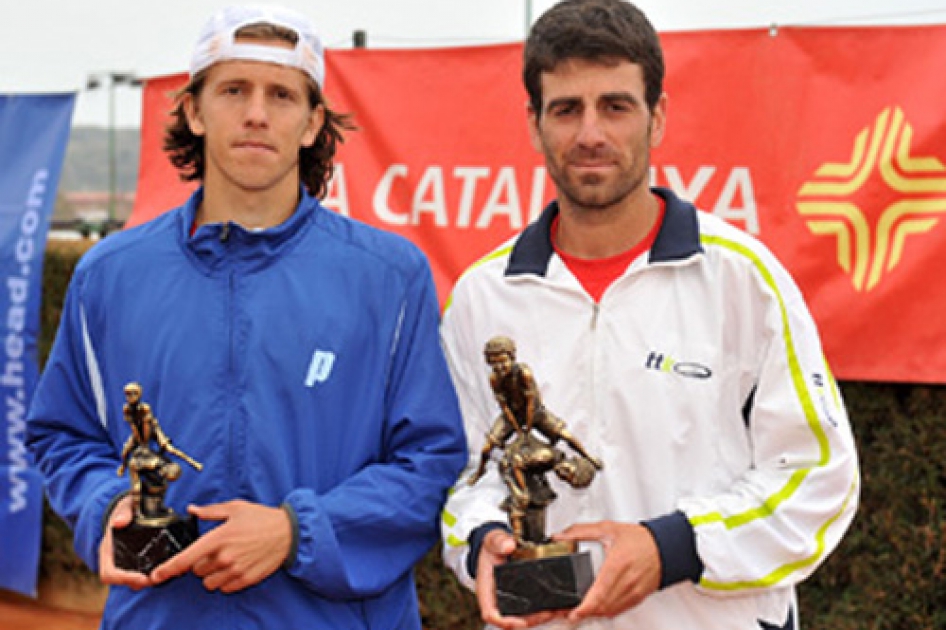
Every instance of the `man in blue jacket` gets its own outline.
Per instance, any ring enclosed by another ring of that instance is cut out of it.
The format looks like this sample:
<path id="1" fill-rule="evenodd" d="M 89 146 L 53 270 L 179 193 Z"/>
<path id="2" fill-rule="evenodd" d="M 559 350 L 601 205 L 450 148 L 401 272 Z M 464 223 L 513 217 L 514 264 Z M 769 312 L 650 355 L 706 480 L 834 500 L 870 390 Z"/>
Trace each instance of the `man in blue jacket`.
<path id="1" fill-rule="evenodd" d="M 46 478 L 50 502 L 74 530 L 77 553 L 111 586 L 103 628 L 420 628 L 411 568 L 438 538 L 438 517 L 445 494 L 467 459 L 457 402 L 438 341 L 438 305 L 426 258 L 407 241 L 340 216 L 320 206 L 347 118 L 329 109 L 322 95 L 324 68 L 322 45 L 306 18 L 275 7 L 223 9 L 206 24 L 192 58 L 189 83 L 180 94 L 165 145 L 184 178 L 203 184 L 185 204 L 144 225 L 109 237 L 82 258 L 70 286 L 57 338 L 36 393 L 28 422 L 28 445 Z M 191 546 L 147 575 L 114 567 L 110 528 L 127 526 L 133 515 L 127 480 L 115 475 L 130 427 L 122 419 L 123 386 L 136 381 L 173 442 L 204 465 L 203 472 L 188 471 L 166 491 L 168 506 L 197 516 L 202 536 Z"/>

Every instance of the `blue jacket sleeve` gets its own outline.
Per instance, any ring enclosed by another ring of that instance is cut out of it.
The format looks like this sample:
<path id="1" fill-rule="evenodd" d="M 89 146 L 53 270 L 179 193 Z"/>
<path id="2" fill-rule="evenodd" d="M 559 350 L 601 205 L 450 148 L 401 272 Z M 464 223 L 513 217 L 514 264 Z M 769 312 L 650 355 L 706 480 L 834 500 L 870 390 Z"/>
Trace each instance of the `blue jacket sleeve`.
<path id="1" fill-rule="evenodd" d="M 429 268 L 424 263 L 411 279 L 401 306 L 400 324 L 391 355 L 385 395 L 384 459 L 366 467 L 323 496 L 308 488 L 295 489 L 286 498 L 285 504 L 294 514 L 297 526 L 295 559 L 290 558 L 288 572 L 321 594 L 333 598 L 359 598 L 379 594 L 411 570 L 414 564 L 439 540 L 439 516 L 447 494 L 467 459 L 467 450 L 458 404 L 439 341 L 439 312 Z"/>
<path id="2" fill-rule="evenodd" d="M 55 343 L 34 395 L 27 422 L 27 446 L 34 463 L 43 474 L 50 504 L 73 530 L 76 552 L 93 571 L 98 571 L 98 549 L 103 533 L 103 518 L 112 498 L 128 488 L 128 480 L 117 476 L 118 452 L 108 433 L 104 397 L 94 383 L 98 377 L 94 354 L 94 344 L 81 299 L 82 275 L 78 271 L 67 294 Z"/>

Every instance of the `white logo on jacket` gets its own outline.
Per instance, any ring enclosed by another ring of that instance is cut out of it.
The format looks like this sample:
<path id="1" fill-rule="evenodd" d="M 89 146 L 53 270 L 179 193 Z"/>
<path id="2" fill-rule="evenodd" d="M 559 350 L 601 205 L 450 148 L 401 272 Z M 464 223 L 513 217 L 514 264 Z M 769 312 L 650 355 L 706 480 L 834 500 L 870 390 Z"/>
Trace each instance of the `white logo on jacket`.
<path id="1" fill-rule="evenodd" d="M 335 361 L 335 355 L 333 352 L 316 349 L 313 353 L 305 380 L 305 386 L 311 388 L 317 383 L 321 383 L 326 381 L 330 375 Z"/>

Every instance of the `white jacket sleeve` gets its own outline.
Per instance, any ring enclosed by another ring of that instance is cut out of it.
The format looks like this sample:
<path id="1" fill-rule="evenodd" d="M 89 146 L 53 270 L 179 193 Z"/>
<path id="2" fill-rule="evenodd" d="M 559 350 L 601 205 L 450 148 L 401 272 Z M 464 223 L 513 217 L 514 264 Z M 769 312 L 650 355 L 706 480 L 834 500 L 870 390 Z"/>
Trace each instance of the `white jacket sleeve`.
<path id="1" fill-rule="evenodd" d="M 837 545 L 854 516 L 858 497 L 859 483 L 855 443 L 839 390 L 827 365 L 813 321 L 796 285 L 781 265 L 766 250 L 739 252 L 751 260 L 759 297 L 754 318 L 765 337 L 760 338 L 755 386 L 746 420 L 752 449 L 752 465 L 727 490 L 714 496 L 687 497 L 678 504 L 695 530 L 697 550 L 705 568 L 698 586 L 706 592 L 723 595 L 742 591 L 793 585 L 809 576 Z"/>
<path id="2" fill-rule="evenodd" d="M 473 330 L 471 319 L 474 315 L 467 307 L 473 300 L 463 299 L 457 301 L 455 307 L 448 307 L 444 315 L 441 331 L 444 349 L 459 399 L 467 436 L 470 456 L 468 464 L 449 496 L 442 517 L 443 559 L 463 584 L 472 589 L 475 584 L 466 567 L 469 550 L 468 538 L 475 529 L 489 522 L 507 522 L 507 514 L 499 508 L 507 493 L 498 471 L 496 460 L 490 463 L 484 476 L 472 487 L 468 480 L 478 467 L 485 438 L 498 411 L 498 407 L 491 408 L 484 402 L 493 400 L 488 390 L 488 367 L 483 360 L 483 347 L 476 347 L 476 340 L 462 332 Z M 463 291 L 462 283 L 455 291 Z"/>

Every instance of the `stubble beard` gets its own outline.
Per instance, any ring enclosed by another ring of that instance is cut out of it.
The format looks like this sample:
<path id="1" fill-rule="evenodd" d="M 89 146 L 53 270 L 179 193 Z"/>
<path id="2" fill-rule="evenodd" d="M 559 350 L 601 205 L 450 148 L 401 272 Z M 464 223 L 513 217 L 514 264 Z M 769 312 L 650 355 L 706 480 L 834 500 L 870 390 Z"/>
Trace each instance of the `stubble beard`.
<path id="1" fill-rule="evenodd" d="M 582 212 L 602 212 L 619 205 L 645 184 L 649 167 L 648 163 L 642 166 L 620 173 L 613 183 L 607 183 L 604 178 L 597 175 L 591 175 L 575 178 L 570 177 L 563 169 L 549 169 L 549 174 L 555 184 L 559 197 L 567 202 L 574 210 Z"/>
<path id="2" fill-rule="evenodd" d="M 565 201 L 576 211 L 600 213 L 619 205 L 643 187 L 648 185 L 650 165 L 648 148 L 651 136 L 651 132 L 649 128 L 642 142 L 631 154 L 633 162 L 617 174 L 609 184 L 607 178 L 597 174 L 590 174 L 574 176 L 568 172 L 568 166 L 571 156 L 566 155 L 562 162 L 557 162 L 547 146 L 545 153 L 548 173 L 556 187 L 559 198 Z"/>

